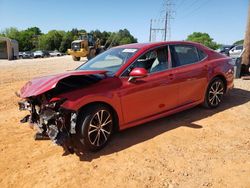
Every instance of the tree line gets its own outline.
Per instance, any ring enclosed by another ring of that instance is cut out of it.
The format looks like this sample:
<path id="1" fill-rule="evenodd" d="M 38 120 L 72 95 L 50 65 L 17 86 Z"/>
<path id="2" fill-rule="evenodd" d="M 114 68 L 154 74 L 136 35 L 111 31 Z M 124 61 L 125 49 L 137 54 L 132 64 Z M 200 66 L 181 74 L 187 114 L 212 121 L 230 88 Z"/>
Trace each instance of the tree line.
<path id="1" fill-rule="evenodd" d="M 42 33 L 38 27 L 34 27 L 28 28 L 24 30 L 19 30 L 13 27 L 9 27 L 11 28 L 7 28 L 0 33 L 0 36 L 2 36 L 17 40 L 19 44 L 19 50 L 22 51 L 46 50 L 52 51 L 53 50 L 57 50 L 61 52 L 66 52 L 71 46 L 71 41 L 78 39 L 80 35 L 88 32 L 83 29 L 77 29 L 75 28 L 70 31 L 55 30 L 51 30 L 46 33 Z M 122 29 L 117 32 L 113 32 L 94 30 L 89 32 L 94 35 L 94 38 L 99 38 L 102 46 L 111 44 L 114 46 L 131 43 L 136 43 L 137 39 L 126 29 Z"/>
<path id="2" fill-rule="evenodd" d="M 71 46 L 71 41 L 78 39 L 79 36 L 84 33 L 87 33 L 87 31 L 83 29 L 75 29 L 75 28 L 70 31 L 55 30 L 51 30 L 47 33 L 42 33 L 38 27 L 33 27 L 23 30 L 19 30 L 13 27 L 10 27 L 1 32 L 0 31 L 0 36 L 4 36 L 13 39 L 17 40 L 19 43 L 19 51 L 32 51 L 40 49 L 41 50 L 57 50 L 61 52 L 66 52 Z M 137 39 L 126 29 L 122 29 L 117 32 L 113 32 L 94 30 L 89 32 L 94 35 L 95 38 L 99 38 L 102 46 L 108 46 L 112 43 L 113 46 L 132 43 L 136 43 Z M 209 34 L 200 32 L 194 32 L 187 36 L 186 40 L 200 43 L 212 49 L 217 49 L 223 45 L 217 43 L 211 38 Z M 236 45 L 243 44 L 244 40 L 240 40 L 233 43 Z"/>
<path id="3" fill-rule="evenodd" d="M 188 35 L 188 36 L 186 40 L 189 41 L 197 42 L 202 44 L 210 48 L 215 50 L 216 49 L 217 49 L 224 45 L 222 44 L 216 43 L 210 36 L 208 33 L 196 32 L 191 33 L 193 34 Z M 244 42 L 244 40 L 239 40 L 235 42 L 234 41 L 233 45 L 242 45 Z"/>

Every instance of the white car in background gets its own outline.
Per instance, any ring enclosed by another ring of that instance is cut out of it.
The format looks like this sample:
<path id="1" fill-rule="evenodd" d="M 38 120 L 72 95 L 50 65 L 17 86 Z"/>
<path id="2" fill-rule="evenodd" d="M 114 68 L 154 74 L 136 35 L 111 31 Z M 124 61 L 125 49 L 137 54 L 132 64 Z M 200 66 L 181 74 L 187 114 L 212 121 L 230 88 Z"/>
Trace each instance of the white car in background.
<path id="1" fill-rule="evenodd" d="M 56 50 L 54 51 L 50 51 L 49 53 L 51 57 L 60 56 L 64 55 L 60 52 Z"/>
<path id="2" fill-rule="evenodd" d="M 39 50 L 34 52 L 33 53 L 34 58 L 43 58 L 45 55 L 43 51 Z"/>
<path id="3" fill-rule="evenodd" d="M 229 56 L 232 58 L 236 58 L 240 57 L 241 54 L 243 50 L 243 45 L 238 45 L 234 47 L 229 51 Z"/>

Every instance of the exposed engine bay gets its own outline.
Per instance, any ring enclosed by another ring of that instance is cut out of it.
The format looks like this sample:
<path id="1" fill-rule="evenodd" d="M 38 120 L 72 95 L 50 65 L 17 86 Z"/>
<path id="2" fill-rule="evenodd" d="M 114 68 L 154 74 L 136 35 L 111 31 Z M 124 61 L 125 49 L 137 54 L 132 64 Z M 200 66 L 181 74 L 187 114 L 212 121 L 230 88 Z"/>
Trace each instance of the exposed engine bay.
<path id="1" fill-rule="evenodd" d="M 56 97 L 60 94 L 88 86 L 96 83 L 104 78 L 104 75 L 82 75 L 80 76 L 73 76 L 67 77 L 59 81 L 54 88 L 43 93 L 37 96 L 32 96 L 25 98 L 19 102 L 19 110 L 26 110 L 30 112 L 19 122 L 24 123 L 28 122 L 37 129 L 37 133 L 34 138 L 38 140 L 43 140 L 47 138 L 51 139 L 54 143 L 63 147 L 65 151 L 73 153 L 76 148 L 73 144 L 72 139 L 72 135 L 76 134 L 76 130 L 77 112 L 65 109 L 60 106 L 67 100 L 66 98 Z"/>

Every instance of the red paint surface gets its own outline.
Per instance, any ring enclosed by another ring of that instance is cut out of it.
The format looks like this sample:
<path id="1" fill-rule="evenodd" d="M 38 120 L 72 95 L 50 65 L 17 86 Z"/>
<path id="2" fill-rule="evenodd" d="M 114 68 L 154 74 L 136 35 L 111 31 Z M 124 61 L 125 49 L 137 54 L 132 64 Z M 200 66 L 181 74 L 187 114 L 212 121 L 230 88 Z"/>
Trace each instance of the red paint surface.
<path id="1" fill-rule="evenodd" d="M 104 74 L 107 72 L 102 70 L 100 71 L 84 71 L 76 70 L 74 71 L 70 71 L 63 73 L 55 75 L 50 75 L 45 77 L 41 77 L 35 78 L 32 80 L 26 83 L 24 87 L 21 89 L 20 96 L 21 98 L 25 98 L 33 96 L 36 96 L 41 94 L 56 87 L 57 82 L 67 77 L 72 76 L 83 75 L 100 74 Z"/>
<path id="2" fill-rule="evenodd" d="M 229 64 L 229 58 L 197 43 L 185 42 L 159 42 L 161 43 L 139 44 L 134 44 L 119 46 L 123 48 L 138 48 L 137 53 L 126 63 L 119 70 L 114 77 L 108 77 L 95 84 L 88 87 L 61 94 L 56 97 L 68 98 L 62 105 L 64 108 L 77 111 L 82 107 L 90 103 L 97 102 L 101 102 L 106 103 L 114 109 L 118 116 L 120 129 L 124 129 L 133 126 L 189 108 L 199 104 L 203 102 L 208 84 L 215 76 L 222 76 L 226 79 L 227 89 L 233 88 L 233 78 L 232 65 Z M 137 58 L 146 51 L 156 47 L 170 44 L 190 44 L 204 51 L 208 56 L 204 61 L 195 64 L 174 68 L 149 75 L 132 82 L 128 82 L 128 77 L 120 77 L 123 71 Z M 62 74 L 35 79 L 25 85 L 21 92 L 21 97 L 24 98 L 38 95 L 55 87 L 58 81 L 66 77 L 73 75 L 104 74 L 106 71 L 93 71 L 89 72 L 81 71 L 73 71 Z"/>

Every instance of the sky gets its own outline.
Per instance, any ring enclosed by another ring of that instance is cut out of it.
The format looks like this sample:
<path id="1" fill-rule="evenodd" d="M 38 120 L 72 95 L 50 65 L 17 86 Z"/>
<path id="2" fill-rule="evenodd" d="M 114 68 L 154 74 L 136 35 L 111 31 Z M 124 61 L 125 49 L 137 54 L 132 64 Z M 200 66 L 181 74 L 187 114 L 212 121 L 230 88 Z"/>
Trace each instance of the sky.
<path id="1" fill-rule="evenodd" d="M 164 0 L 72 0 L 74 1 L 66 0 L 0 0 L 0 32 L 6 28 L 11 27 L 15 27 L 22 30 L 30 27 L 37 26 L 45 33 L 52 29 L 61 30 L 70 30 L 73 28 L 84 29 L 88 31 L 98 29 L 102 31 L 115 31 L 126 28 L 138 39 L 138 42 L 149 42 L 149 36 L 150 20 L 153 19 L 157 21 L 153 22 L 154 27 L 164 27 L 164 23 L 157 20 L 164 18 L 164 13 L 165 5 Z M 244 33 L 246 29 L 247 11 L 249 0 L 169 0 L 171 5 L 172 14 L 170 22 L 171 34 L 170 40 L 185 40 L 190 33 L 197 32 L 206 32 L 217 42 L 221 44 L 230 44 L 236 41 L 244 38 Z M 160 40 L 161 33 L 159 31 L 157 39 Z"/>

